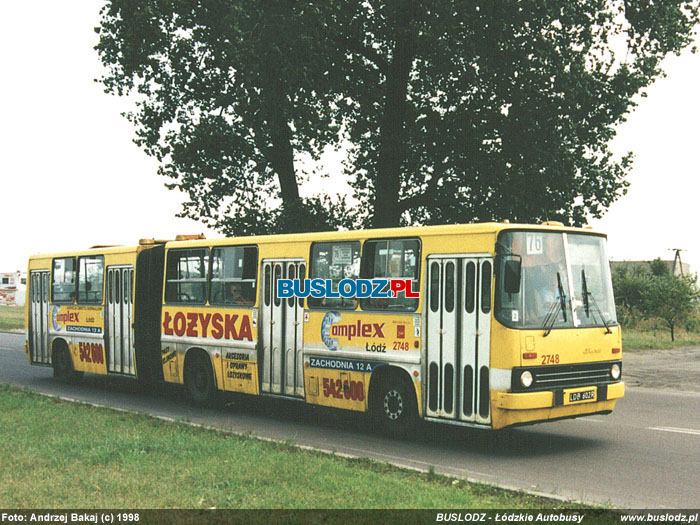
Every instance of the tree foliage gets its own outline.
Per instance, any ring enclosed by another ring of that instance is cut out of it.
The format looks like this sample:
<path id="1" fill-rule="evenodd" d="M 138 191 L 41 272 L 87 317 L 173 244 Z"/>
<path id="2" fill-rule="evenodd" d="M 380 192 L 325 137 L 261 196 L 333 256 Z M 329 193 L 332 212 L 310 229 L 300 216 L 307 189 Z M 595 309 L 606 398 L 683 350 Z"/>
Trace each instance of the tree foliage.
<path id="1" fill-rule="evenodd" d="M 644 307 L 648 315 L 661 319 L 670 331 L 671 341 L 675 340 L 675 328 L 689 317 L 698 303 L 698 292 L 696 279 L 685 276 L 674 276 L 669 274 L 659 276 L 655 276 L 651 279 L 645 296 Z"/>
<path id="2" fill-rule="evenodd" d="M 653 276 L 660 277 L 670 275 L 670 270 L 668 264 L 664 261 L 659 258 L 657 258 L 650 262 L 649 268 Z"/>
<path id="3" fill-rule="evenodd" d="M 616 269 L 612 274 L 616 305 L 622 311 L 623 323 L 626 317 L 628 321 L 639 317 L 648 318 L 655 318 L 661 320 L 669 330 L 672 342 L 675 338 L 675 330 L 677 326 L 687 320 L 696 309 L 700 301 L 700 292 L 698 288 L 696 276 L 678 276 L 671 274 L 666 263 L 658 259 L 650 264 L 649 269 L 638 267 L 632 268 L 624 267 Z"/>
<path id="4" fill-rule="evenodd" d="M 136 128 L 137 142 L 161 163 L 160 172 L 189 196 L 182 213 L 230 233 L 301 230 L 356 225 L 393 226 L 401 224 L 461 222 L 507 218 L 518 221 L 558 220 L 582 225 L 589 216 L 599 217 L 626 189 L 632 154 L 616 160 L 608 149 L 616 127 L 635 106 L 634 99 L 660 75 L 659 61 L 687 45 L 698 18 L 698 0 L 551 2 L 503 0 L 385 0 L 308 2 L 247 0 L 205 0 L 195 3 L 178 0 L 112 0 L 103 8 L 97 50 L 108 72 L 101 81 L 109 93 L 138 95 L 135 111 L 129 115 Z M 304 171 L 305 159 L 318 159 L 324 148 L 350 144 L 344 172 L 358 206 L 338 198 L 333 184 L 318 184 L 319 173 Z M 300 186 L 310 180 L 323 190 L 313 197 L 301 198 Z"/>
<path id="5" fill-rule="evenodd" d="M 299 194 L 298 152 L 303 152 L 316 159 L 325 146 L 338 140 L 339 123 L 333 122 L 336 76 L 316 74 L 333 68 L 324 50 L 324 36 L 315 23 L 309 23 L 302 5 L 286 0 L 277 2 L 216 0 L 200 2 L 157 0 L 153 1 L 114 1 L 103 7 L 98 53 L 110 72 L 101 80 L 108 92 L 122 95 L 133 92 L 137 97 L 136 111 L 127 115 L 136 127 L 136 142 L 161 163 L 160 173 L 172 179 L 170 186 L 184 191 L 189 197 L 182 213 L 225 230 L 254 233 L 303 229 L 313 223 L 316 228 L 328 227 L 328 196 L 302 199 Z M 334 204 L 342 209 L 342 199 Z"/>
<path id="6" fill-rule="evenodd" d="M 612 273 L 612 278 L 616 307 L 618 311 L 618 316 L 624 324 L 633 324 L 637 317 L 643 316 L 643 304 L 650 277 L 650 272 L 638 266 L 631 267 L 623 266 L 614 269 Z"/>

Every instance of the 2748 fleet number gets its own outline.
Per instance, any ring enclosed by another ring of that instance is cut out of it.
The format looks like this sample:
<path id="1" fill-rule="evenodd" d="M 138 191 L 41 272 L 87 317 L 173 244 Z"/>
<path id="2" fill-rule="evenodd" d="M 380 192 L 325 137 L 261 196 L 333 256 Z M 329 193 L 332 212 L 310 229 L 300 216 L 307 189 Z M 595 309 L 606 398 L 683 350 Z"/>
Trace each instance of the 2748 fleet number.
<path id="1" fill-rule="evenodd" d="M 559 364 L 560 360 L 559 354 L 546 354 L 542 356 L 542 365 L 553 364 Z"/>

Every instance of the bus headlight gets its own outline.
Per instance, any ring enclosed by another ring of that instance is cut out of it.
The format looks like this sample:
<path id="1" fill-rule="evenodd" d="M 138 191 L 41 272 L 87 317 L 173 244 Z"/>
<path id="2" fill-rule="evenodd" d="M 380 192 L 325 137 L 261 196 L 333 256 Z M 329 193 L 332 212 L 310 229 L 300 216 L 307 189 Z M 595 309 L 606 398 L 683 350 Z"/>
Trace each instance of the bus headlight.
<path id="1" fill-rule="evenodd" d="M 619 364 L 616 363 L 611 366 L 610 373 L 611 377 L 615 380 L 619 379 L 620 377 L 621 372 Z"/>
<path id="2" fill-rule="evenodd" d="M 526 370 L 521 373 L 520 377 L 520 381 L 523 387 L 527 388 L 531 386 L 533 381 L 533 377 L 531 372 Z"/>

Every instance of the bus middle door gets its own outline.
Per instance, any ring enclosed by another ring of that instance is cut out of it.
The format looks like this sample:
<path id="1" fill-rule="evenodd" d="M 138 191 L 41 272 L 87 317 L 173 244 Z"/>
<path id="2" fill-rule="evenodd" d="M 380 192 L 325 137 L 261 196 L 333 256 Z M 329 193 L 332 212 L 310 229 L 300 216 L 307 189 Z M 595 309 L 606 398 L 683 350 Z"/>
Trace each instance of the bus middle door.
<path id="1" fill-rule="evenodd" d="M 304 279 L 306 270 L 306 265 L 303 259 L 267 259 L 262 261 L 263 286 L 261 289 L 259 335 L 262 358 L 258 360 L 260 364 L 261 391 L 281 395 L 304 397 L 303 360 L 303 326 L 304 304 L 303 299 L 293 297 L 284 299 L 277 296 L 277 280 L 282 279 Z"/>
<path id="2" fill-rule="evenodd" d="M 109 373 L 115 373 L 131 375 L 135 375 L 132 316 L 133 308 L 132 301 L 133 279 L 133 266 L 107 266 L 107 296 L 105 314 L 107 368 Z"/>

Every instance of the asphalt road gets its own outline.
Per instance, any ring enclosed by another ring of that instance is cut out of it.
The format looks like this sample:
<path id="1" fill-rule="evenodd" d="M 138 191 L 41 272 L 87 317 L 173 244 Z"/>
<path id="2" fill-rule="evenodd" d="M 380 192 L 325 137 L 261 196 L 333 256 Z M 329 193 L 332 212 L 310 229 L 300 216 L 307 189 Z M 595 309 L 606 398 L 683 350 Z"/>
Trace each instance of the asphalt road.
<path id="1" fill-rule="evenodd" d="M 432 467 L 439 473 L 592 503 L 605 504 L 620 508 L 700 508 L 700 393 L 662 390 L 631 386 L 613 414 L 512 429 L 493 441 L 488 433 L 444 425 L 420 424 L 412 435 L 400 440 L 378 436 L 364 415 L 310 406 L 291 401 L 228 395 L 220 408 L 196 409 L 186 405 L 181 387 L 161 385 L 149 389 L 130 379 L 87 375 L 79 385 L 65 385 L 55 381 L 49 368 L 28 366 L 23 349 L 23 335 L 0 334 L 0 382 L 24 386 L 38 392 L 215 427 L 269 439 L 291 441 L 301 446 L 355 456 L 362 456 L 422 470 Z"/>

